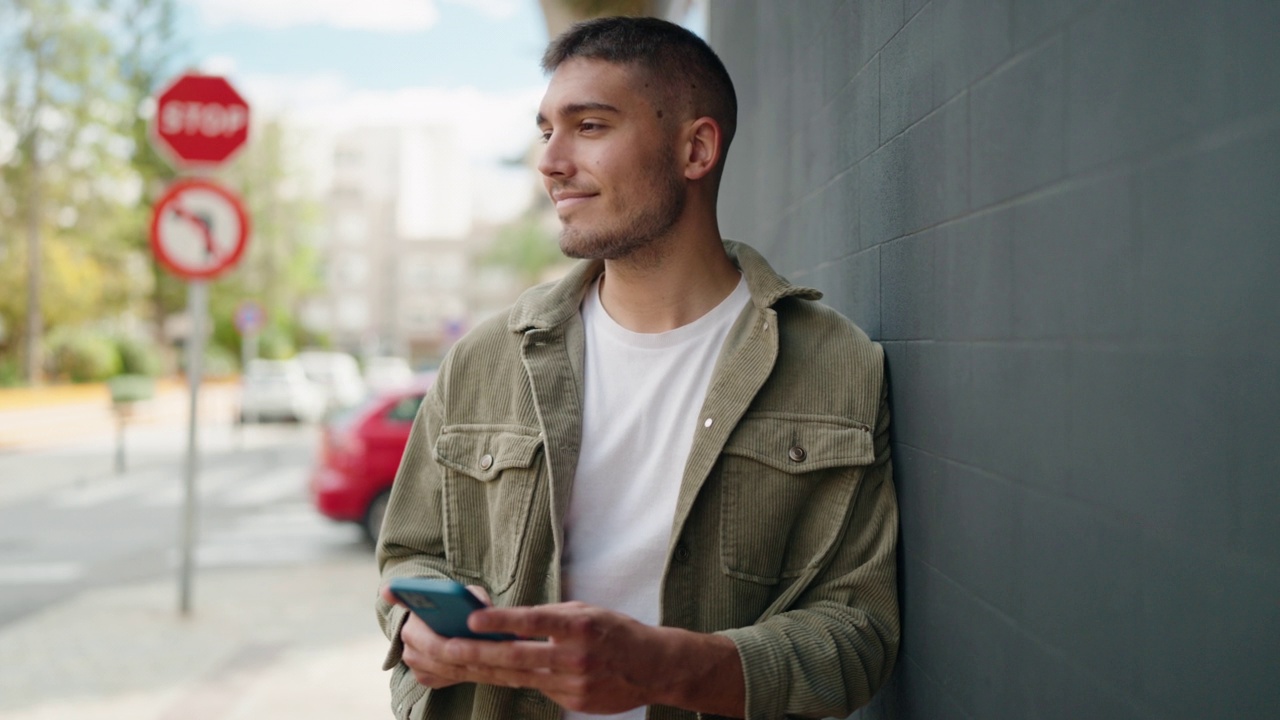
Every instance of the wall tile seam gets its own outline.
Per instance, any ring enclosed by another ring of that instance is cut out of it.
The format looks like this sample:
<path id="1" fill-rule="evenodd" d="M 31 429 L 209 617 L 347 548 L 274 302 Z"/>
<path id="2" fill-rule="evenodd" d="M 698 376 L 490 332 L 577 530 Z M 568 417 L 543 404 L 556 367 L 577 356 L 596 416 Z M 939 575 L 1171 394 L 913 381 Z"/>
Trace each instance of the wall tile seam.
<path id="1" fill-rule="evenodd" d="M 1071 11 L 1057 23 L 1042 30 L 1040 34 L 1026 40 L 1028 46 L 1042 41 L 1047 34 L 1054 33 L 1067 33 L 1072 26 L 1089 14 L 1098 11 L 1100 7 L 1106 4 L 1106 0 L 1091 0 L 1082 7 L 1078 7 Z M 1018 2 L 1011 3 L 1014 9 L 1010 18 L 1010 46 L 1017 50 L 1016 26 Z"/>
<path id="2" fill-rule="evenodd" d="M 1082 187 L 1110 176 L 1134 173 L 1138 163 L 1132 159 L 1123 159 L 1100 165 L 1055 179 L 982 206 L 970 207 L 964 214 L 952 216 L 912 230 L 906 233 L 881 240 L 878 244 L 887 244 L 907 239 L 926 232 L 945 229 L 949 226 L 979 218 L 985 215 L 1012 209 L 1023 204 L 1038 201 L 1055 194 L 1075 191 Z M 1274 127 L 1280 127 L 1280 112 L 1276 112 Z"/>
<path id="3" fill-rule="evenodd" d="M 914 559 L 926 568 L 934 573 L 970 601 L 980 606 L 996 619 L 1005 625 L 1006 629 L 1023 637 L 1034 641 L 1042 647 L 1053 648 L 1060 651 L 1057 646 L 1044 640 L 1024 626 L 1016 619 L 980 595 L 974 592 L 967 586 L 923 558 L 915 557 Z"/>
<path id="4" fill-rule="evenodd" d="M 831 93 L 830 97 L 826 98 L 823 105 L 819 109 L 823 111 L 829 110 L 835 103 L 836 98 L 853 84 L 864 71 L 874 62 L 878 59 L 879 53 L 877 52 L 868 59 L 866 63 L 855 72 L 851 73 L 843 85 Z M 879 125 L 879 113 L 880 91 L 881 89 L 879 77 L 880 73 L 879 67 L 877 67 L 877 130 Z"/>
<path id="5" fill-rule="evenodd" d="M 964 89 L 956 93 L 977 89 L 996 80 L 998 76 L 1014 67 L 1031 56 L 1037 54 L 1059 39 L 1059 35 L 1063 36 L 1063 58 L 1064 70 L 1066 66 L 1067 43 L 1065 39 L 1066 31 L 1047 36 L 1036 44 L 1015 52 L 1010 56 L 993 67 L 986 73 L 975 79 Z"/>
<path id="6" fill-rule="evenodd" d="M 907 554 L 969 600 L 986 610 L 991 617 L 1004 624 L 1008 630 L 1031 642 L 1039 649 L 1051 652 L 1063 665 L 1092 680 L 1096 686 L 1105 689 L 1146 720 L 1155 720 L 1169 715 L 1152 711 L 1151 703 L 1140 702 L 1141 698 L 1159 704 L 1159 698 L 1147 698 L 1143 695 L 1136 697 L 1128 688 L 1115 684 L 1114 679 L 1098 675 L 1092 665 L 1077 662 L 1075 656 L 1059 645 L 1046 639 L 999 608 L 926 560 L 912 553 Z M 903 656 L 907 655 L 905 646 Z"/>
<path id="7" fill-rule="evenodd" d="M 1161 145 L 1128 159 L 1134 166 L 1135 175 L 1151 170 L 1153 166 L 1174 160 L 1185 159 L 1226 148 L 1235 142 L 1256 139 L 1280 128 L 1280 108 L 1247 114 L 1210 126 L 1195 129 L 1182 134 Z"/>
<path id="8" fill-rule="evenodd" d="M 851 173 L 856 172 L 856 162 L 854 164 L 837 172 L 834 176 L 797 198 L 796 204 L 801 204 L 806 200 L 810 200 L 814 199 L 822 193 L 826 191 L 833 185 L 844 178 Z"/>
<path id="9" fill-rule="evenodd" d="M 890 44 L 903 30 L 909 24 L 910 20 L 904 17 L 902 24 L 887 38 L 878 47 L 874 48 L 868 57 L 870 63 L 870 59 L 880 54 L 882 50 Z M 933 0 L 927 0 L 916 13 L 917 15 Z M 903 0 L 903 13 L 905 16 L 905 0 Z M 853 0 L 855 3 L 859 0 Z"/>
<path id="10" fill-rule="evenodd" d="M 899 662 L 905 662 L 913 666 L 914 671 L 925 677 L 933 686 L 937 692 L 947 704 L 950 709 L 966 720 L 977 720 L 975 716 L 970 713 L 941 681 L 930 673 L 909 653 L 907 645 L 905 643 L 899 655 Z M 904 689 L 900 688 L 899 693 Z"/>
<path id="11" fill-rule="evenodd" d="M 931 450 L 926 449 L 896 438 L 891 443 L 891 449 L 904 448 L 943 464 L 950 465 L 972 472 L 994 481 L 1006 488 L 1021 491 L 1031 498 L 1051 501 L 1114 526 L 1134 529 L 1138 532 L 1142 540 L 1162 549 L 1178 550 L 1184 547 L 1161 540 L 1159 535 L 1151 533 L 1141 515 L 1123 510 L 1111 505 L 1091 501 L 1092 497 L 1079 495 L 1068 490 L 1057 491 L 1024 482 Z M 1271 564 L 1264 558 L 1258 558 L 1245 554 L 1235 553 L 1218 553 L 1219 557 L 1226 556 L 1238 561 L 1237 568 L 1265 573 L 1271 571 Z"/>
<path id="12" fill-rule="evenodd" d="M 818 264 L 803 268 L 793 270 L 788 274 L 794 279 L 798 279 L 808 275 L 832 268 L 843 262 L 850 260 L 858 256 L 878 249 L 878 245 L 867 248 L 863 248 L 851 253 L 828 258 L 820 261 Z M 877 277 L 881 276 L 877 271 Z"/>
<path id="13" fill-rule="evenodd" d="M 891 143 L 896 141 L 919 125 L 942 111 L 953 103 L 959 102 L 967 98 L 969 93 L 969 88 L 965 88 L 947 101 L 946 103 L 939 105 L 892 136 L 881 141 L 875 151 L 881 150 Z M 968 116 L 966 111 L 966 123 L 968 120 Z"/>
<path id="14" fill-rule="evenodd" d="M 1168 138 L 1160 144 L 1139 150 L 1124 152 L 1105 160 L 1081 167 L 1073 173 L 1071 168 L 1070 137 L 1072 102 L 1064 102 L 1063 137 L 1063 157 L 1067 160 L 1066 177 L 1081 173 L 1086 173 L 1124 163 L 1144 164 L 1161 161 L 1165 156 L 1176 156 L 1182 147 L 1194 147 L 1200 139 L 1226 133 L 1233 127 L 1253 127 L 1255 132 L 1264 133 L 1280 123 L 1280 109 L 1274 108 L 1247 113 L 1236 109 L 1223 118 L 1207 121 Z M 1064 60 L 1064 86 L 1069 89 L 1071 81 L 1070 45 L 1063 49 L 1067 56 Z"/>
<path id="15" fill-rule="evenodd" d="M 1036 45 L 1031 46 L 1022 50 L 1015 50 L 1012 55 L 998 63 L 981 75 L 973 79 L 966 85 L 949 97 L 943 98 L 931 96 L 934 105 L 938 108 L 950 102 L 956 97 L 966 92 L 970 92 L 978 87 L 991 81 L 998 75 L 1023 60 L 1028 56 L 1043 49 L 1043 46 L 1050 44 L 1056 39 L 1056 35 L 1047 37 Z"/>

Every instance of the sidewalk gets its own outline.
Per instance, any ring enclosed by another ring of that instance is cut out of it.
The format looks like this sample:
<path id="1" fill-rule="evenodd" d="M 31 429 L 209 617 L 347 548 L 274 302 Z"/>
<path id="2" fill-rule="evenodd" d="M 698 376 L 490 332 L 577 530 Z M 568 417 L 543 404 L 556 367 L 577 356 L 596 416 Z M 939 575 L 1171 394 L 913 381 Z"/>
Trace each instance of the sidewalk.
<path id="1" fill-rule="evenodd" d="M 105 384 L 92 384 L 47 386 L 32 388 L 0 388 L 0 451 L 46 448 L 90 438 L 112 438 L 117 431 L 117 421 L 110 403 L 110 396 Z M 180 379 L 157 380 L 155 398 L 138 403 L 126 428 L 186 424 L 189 410 L 189 389 Z M 237 382 L 208 380 L 202 383 L 199 399 L 200 418 L 204 421 L 227 423 L 233 419 L 238 398 Z"/>
<path id="2" fill-rule="evenodd" d="M 177 612 L 178 583 L 176 577 L 92 591 L 0 629 L 0 720 L 328 720 L 390 717 L 388 675 L 379 669 L 387 645 L 374 620 L 373 601 L 377 578 L 371 557 L 364 553 L 319 565 L 292 568 L 204 571 L 194 579 L 192 616 L 183 619 Z"/>

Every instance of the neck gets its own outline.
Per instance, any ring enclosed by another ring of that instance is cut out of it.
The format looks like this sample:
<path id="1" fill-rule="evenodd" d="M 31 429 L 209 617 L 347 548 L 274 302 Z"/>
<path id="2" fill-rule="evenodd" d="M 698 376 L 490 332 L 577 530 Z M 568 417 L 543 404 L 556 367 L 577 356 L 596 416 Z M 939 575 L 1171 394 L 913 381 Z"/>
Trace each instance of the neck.
<path id="1" fill-rule="evenodd" d="M 732 292 L 739 282 L 740 274 L 725 252 L 717 227 L 713 223 L 702 232 L 673 234 L 661 240 L 646 257 L 606 260 L 600 287 L 600 299 L 607 312 L 620 325 L 634 332 L 645 333 L 665 332 L 693 322 L 714 308 Z"/>

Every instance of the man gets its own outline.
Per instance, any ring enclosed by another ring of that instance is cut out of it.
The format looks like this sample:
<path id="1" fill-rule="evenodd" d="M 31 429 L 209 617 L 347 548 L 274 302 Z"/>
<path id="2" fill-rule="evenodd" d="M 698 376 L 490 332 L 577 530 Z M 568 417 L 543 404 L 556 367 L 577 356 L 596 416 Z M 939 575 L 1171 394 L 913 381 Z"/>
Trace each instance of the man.
<path id="1" fill-rule="evenodd" d="M 414 425 L 383 527 L 378 556 L 384 582 L 399 576 L 449 577 L 471 586 L 494 606 L 470 615 L 471 630 L 518 634 L 517 641 L 443 639 L 383 591 L 378 613 L 391 645 L 393 707 L 398 718 L 549 718 L 618 713 L 634 717 L 691 718 L 697 714 L 752 718 L 841 715 L 866 702 L 891 671 L 899 639 L 895 578 L 897 515 L 888 454 L 888 416 L 882 350 L 847 320 L 816 302 L 819 292 L 787 284 L 751 248 L 720 238 L 715 209 L 725 153 L 736 127 L 736 101 L 729 75 L 706 43 L 679 27 L 656 19 L 610 18 L 578 24 L 552 43 L 542 63 L 552 76 L 537 119 L 546 147 L 539 169 L 562 224 L 561 249 L 585 260 L 562 281 L 528 290 L 509 313 L 475 328 L 448 355 Z"/>

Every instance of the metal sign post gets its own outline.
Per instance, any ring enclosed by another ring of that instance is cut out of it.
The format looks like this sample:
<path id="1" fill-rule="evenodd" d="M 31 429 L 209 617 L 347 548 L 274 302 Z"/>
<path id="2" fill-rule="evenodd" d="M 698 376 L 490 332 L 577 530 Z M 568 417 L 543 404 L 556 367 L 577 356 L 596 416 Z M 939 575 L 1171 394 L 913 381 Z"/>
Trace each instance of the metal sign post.
<path id="1" fill-rule="evenodd" d="M 196 482 L 198 470 L 198 401 L 205 342 L 205 323 L 208 306 L 208 286 L 206 282 L 194 280 L 188 283 L 188 312 L 190 323 L 186 351 L 186 363 L 189 391 L 189 405 L 187 451 L 184 476 L 183 520 L 180 533 L 180 573 L 179 606 L 180 612 L 185 615 L 189 614 L 192 606 L 193 569 L 198 517 Z"/>
<path id="2" fill-rule="evenodd" d="M 150 233 L 151 248 L 158 261 L 170 272 L 188 281 L 189 333 L 185 349 L 189 396 L 188 439 L 184 476 L 184 500 L 179 542 L 180 560 L 179 610 L 184 616 L 191 612 L 198 511 L 198 402 L 204 356 L 209 299 L 208 282 L 234 267 L 244 254 L 249 236 L 249 219 L 240 197 L 207 178 L 189 178 L 176 181 L 154 205 Z M 249 130 L 249 106 L 225 78 L 187 72 L 168 85 L 157 97 L 157 112 L 151 128 L 152 145 L 177 168 L 208 170 L 224 163 L 245 145 Z"/>

